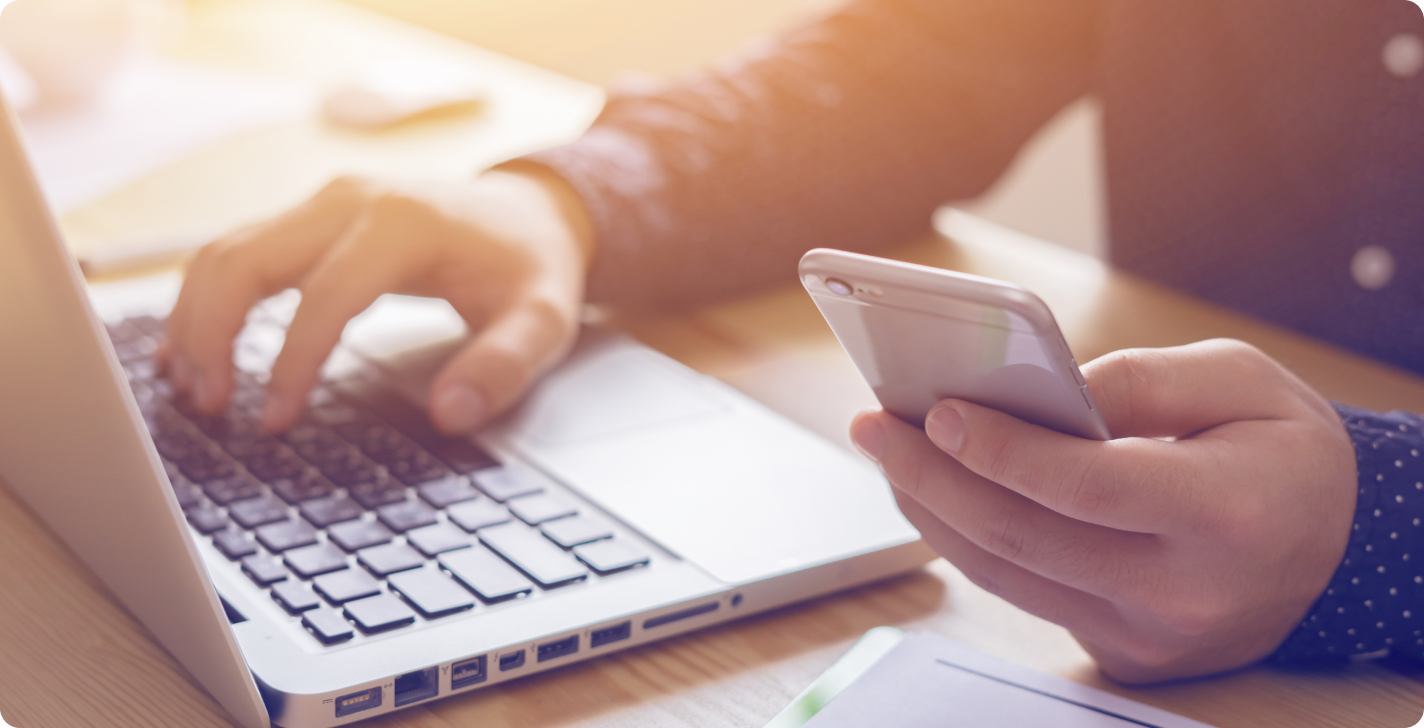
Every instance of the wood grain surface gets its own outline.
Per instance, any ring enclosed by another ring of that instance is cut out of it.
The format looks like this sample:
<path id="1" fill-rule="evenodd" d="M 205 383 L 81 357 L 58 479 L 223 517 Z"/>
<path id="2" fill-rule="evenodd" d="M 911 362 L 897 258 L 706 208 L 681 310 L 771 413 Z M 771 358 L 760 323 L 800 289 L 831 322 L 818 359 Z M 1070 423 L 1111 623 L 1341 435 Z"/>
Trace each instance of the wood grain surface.
<path id="1" fill-rule="evenodd" d="M 1414 673 L 1367 661 L 1329 669 L 1252 668 L 1224 676 L 1131 690 L 1105 681 L 1065 630 L 1019 611 L 974 586 L 944 561 L 912 574 L 515 682 L 505 687 L 448 698 L 365 723 L 370 726 L 448 727 L 465 726 L 761 726 L 871 626 L 933 630 L 995 655 L 1102 688 L 1223 727 L 1413 726 L 1424 709 L 1424 689 Z M 501 90 L 493 99 L 499 113 L 433 121 L 384 136 L 354 136 L 309 123 L 261 132 L 209 150 L 64 220 L 79 248 L 118 238 L 209 224 L 236 224 L 290 204 L 336 170 L 427 176 L 461 175 L 542 139 L 546 144 L 574 135 L 598 108 L 597 91 L 394 22 L 321 0 L 225 0 L 196 5 L 195 34 L 176 54 L 239 68 L 266 68 L 319 80 L 361 52 L 431 52 L 486 68 Z M 229 726 L 225 714 L 12 496 L 0 487 L 0 714 L 21 728 Z M 1080 362 L 1122 347 L 1172 345 L 1218 336 L 1238 337 L 1264 348 L 1329 397 L 1367 407 L 1424 410 L 1424 380 L 1113 271 L 1097 261 L 949 211 L 938 219 L 938 232 L 893 251 L 900 258 L 1013 280 L 1038 292 L 1053 308 Z M 609 319 L 689 366 L 721 378 L 827 438 L 847 446 L 846 426 L 854 412 L 873 405 L 873 398 L 802 291 L 788 286 L 738 301 L 672 314 L 604 313 Z"/>

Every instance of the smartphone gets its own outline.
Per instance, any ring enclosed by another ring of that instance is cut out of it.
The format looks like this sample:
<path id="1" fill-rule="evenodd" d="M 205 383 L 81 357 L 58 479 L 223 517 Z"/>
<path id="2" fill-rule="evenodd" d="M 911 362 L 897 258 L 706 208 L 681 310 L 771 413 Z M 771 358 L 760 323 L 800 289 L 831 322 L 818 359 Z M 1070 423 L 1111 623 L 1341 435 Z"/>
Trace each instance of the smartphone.
<path id="1" fill-rule="evenodd" d="M 815 249 L 803 255 L 798 268 L 804 286 L 885 410 L 921 428 L 932 405 L 946 398 L 961 399 L 1002 411 L 1028 422 L 1087 439 L 1108 440 L 1110 433 L 1049 308 L 1035 294 L 1007 282 L 837 250 Z"/>

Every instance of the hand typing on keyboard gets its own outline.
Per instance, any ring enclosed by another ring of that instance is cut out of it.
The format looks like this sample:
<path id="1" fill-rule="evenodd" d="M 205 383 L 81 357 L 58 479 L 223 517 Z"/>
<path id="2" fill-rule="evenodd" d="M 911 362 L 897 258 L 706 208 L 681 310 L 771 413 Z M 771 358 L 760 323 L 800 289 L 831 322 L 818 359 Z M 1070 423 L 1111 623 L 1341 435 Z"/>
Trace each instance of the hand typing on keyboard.
<path id="1" fill-rule="evenodd" d="M 504 464 L 465 437 L 441 434 L 418 408 L 377 380 L 324 381 L 304 397 L 298 423 L 281 433 L 271 433 L 258 422 L 263 400 L 258 374 L 281 335 L 282 305 L 270 300 L 259 304 L 239 341 L 239 362 L 226 408 L 209 413 L 174 388 L 155 366 L 154 354 L 164 322 L 145 316 L 110 325 L 109 334 L 166 470 L 177 501 L 200 544 L 206 542 L 321 643 L 334 644 L 531 601 L 548 592 L 597 587 L 603 578 L 623 579 L 655 567 L 651 550 L 556 483 L 515 464 Z M 269 344 L 250 349 L 250 328 L 268 328 Z"/>
<path id="2" fill-rule="evenodd" d="M 352 179 L 334 181 L 306 203 L 270 221 L 237 232 L 206 246 L 193 262 L 168 326 L 165 356 L 179 392 L 190 392 L 201 413 L 221 413 L 234 392 L 233 340 L 243 328 L 248 311 L 260 300 L 292 287 L 303 295 L 272 371 L 260 423 L 270 432 L 283 432 L 296 423 L 323 362 L 338 341 L 346 322 L 387 291 L 447 298 L 477 334 L 447 365 L 432 386 L 429 410 L 438 427 L 448 433 L 469 432 L 515 401 L 535 378 L 565 354 L 575 338 L 586 267 L 593 247 L 588 223 L 578 197 L 556 176 L 533 172 L 491 172 L 469 182 L 397 187 Z M 329 478 L 360 477 L 333 464 Z M 401 460 L 419 472 L 430 463 Z"/>

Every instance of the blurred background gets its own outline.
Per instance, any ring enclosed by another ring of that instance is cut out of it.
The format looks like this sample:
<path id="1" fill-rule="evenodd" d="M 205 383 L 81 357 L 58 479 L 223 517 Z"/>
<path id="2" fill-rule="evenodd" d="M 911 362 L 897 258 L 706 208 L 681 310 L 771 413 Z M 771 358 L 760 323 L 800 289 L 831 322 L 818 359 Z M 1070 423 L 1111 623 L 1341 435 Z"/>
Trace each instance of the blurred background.
<path id="1" fill-rule="evenodd" d="M 342 0 L 595 85 L 606 86 L 628 71 L 668 78 L 707 64 L 752 39 L 810 19 L 837 6 L 833 0 Z M 240 0 L 16 0 L 0 22 L 0 82 L 12 104 L 26 110 L 27 117 L 57 117 L 56 109 L 79 106 L 101 93 L 104 84 L 114 84 L 128 61 L 153 48 L 182 43 L 186 18 L 195 10 Z M 1006 176 L 983 198 L 958 205 L 962 209 L 1074 249 L 1101 256 L 1106 248 L 1106 223 L 1099 109 L 1091 99 L 1082 99 L 1059 115 L 1026 147 Z M 265 116 L 243 105 L 249 126 L 295 114 L 300 102 L 287 97 L 281 103 L 265 101 Z M 63 143 L 41 153 L 41 166 L 64 167 Z M 167 78 L 163 83 L 201 85 L 202 80 Z M 61 124 L 53 121 L 33 133 L 39 138 Z M 72 209 L 94 196 L 74 192 Z M 89 158 L 81 154 L 68 166 L 76 168 Z M 261 95 L 268 99 L 283 96 L 268 88 Z M 218 126 L 208 120 L 206 127 L 216 134 Z"/>
<path id="2" fill-rule="evenodd" d="M 833 0 L 349 0 L 357 4 L 444 32 L 478 45 L 596 84 L 607 86 L 619 73 L 632 70 L 667 78 L 704 65 L 751 39 L 812 18 L 839 5 Z M 1057 116 L 1025 149 L 1007 175 L 985 197 L 958 207 L 1033 235 L 1102 257 L 1106 243 L 1106 206 L 1100 136 L 1100 109 L 1091 99 L 1084 99 Z"/>

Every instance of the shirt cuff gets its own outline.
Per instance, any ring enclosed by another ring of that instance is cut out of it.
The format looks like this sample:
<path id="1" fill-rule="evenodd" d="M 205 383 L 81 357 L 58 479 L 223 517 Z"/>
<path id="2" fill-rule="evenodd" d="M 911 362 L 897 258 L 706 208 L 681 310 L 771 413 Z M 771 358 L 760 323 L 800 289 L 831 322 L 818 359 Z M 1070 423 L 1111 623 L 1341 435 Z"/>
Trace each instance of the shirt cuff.
<path id="1" fill-rule="evenodd" d="M 1392 652 L 1416 656 L 1424 654 L 1424 535 L 1421 519 L 1424 515 L 1424 438 L 1420 416 L 1402 412 L 1380 413 L 1334 404 L 1355 448 L 1359 485 L 1354 522 L 1344 557 L 1325 590 L 1300 625 L 1272 655 L 1276 662 L 1325 660 Z"/>

